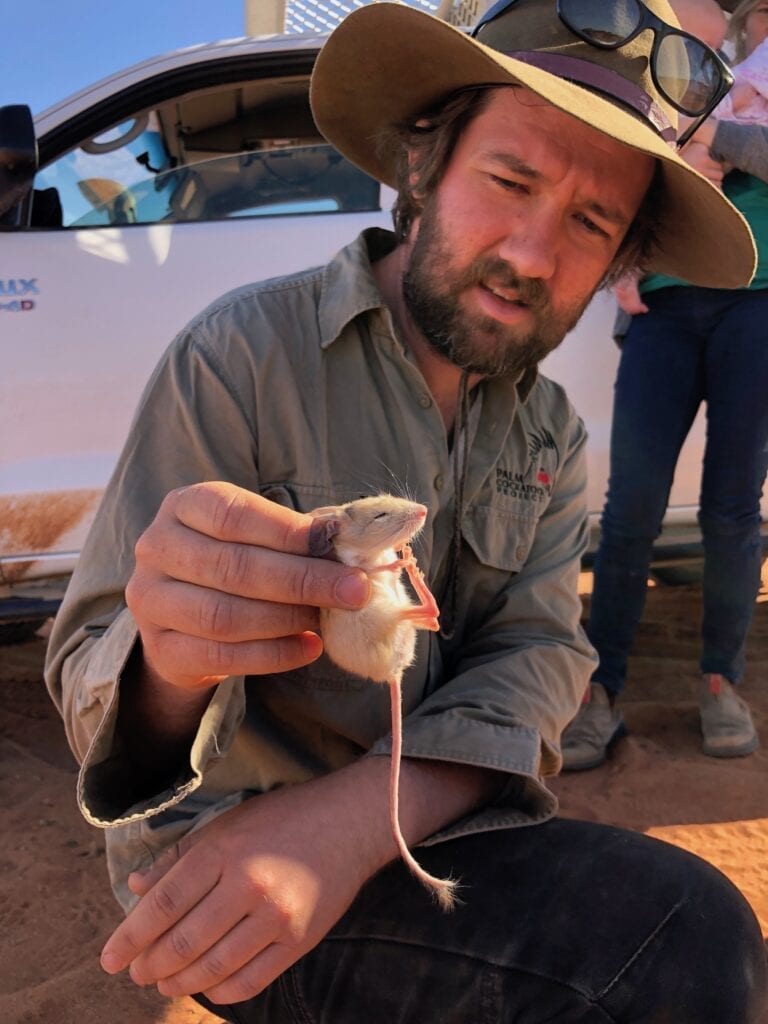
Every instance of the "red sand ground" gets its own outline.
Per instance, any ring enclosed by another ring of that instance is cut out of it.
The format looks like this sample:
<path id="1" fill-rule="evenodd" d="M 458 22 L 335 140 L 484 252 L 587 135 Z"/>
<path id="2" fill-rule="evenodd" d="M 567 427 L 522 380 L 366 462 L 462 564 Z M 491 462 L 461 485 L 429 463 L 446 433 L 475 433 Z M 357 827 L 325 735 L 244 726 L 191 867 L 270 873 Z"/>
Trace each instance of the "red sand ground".
<path id="1" fill-rule="evenodd" d="M 43 640 L 0 649 L 0 926 L 4 950 L 0 965 L 0 1021 L 7 1024 L 214 1024 L 218 1020 L 187 999 L 168 1001 L 152 990 L 138 990 L 126 977 L 108 978 L 98 967 L 98 951 L 121 915 L 109 891 L 101 835 L 82 821 L 74 803 L 75 766 L 41 681 Z M 623 705 L 631 734 L 608 764 L 593 772 L 562 777 L 554 783 L 565 814 L 634 828 L 684 847 L 713 862 L 739 886 L 753 906 L 768 937 L 768 602 L 768 593 L 759 598 L 749 647 L 746 695 L 755 712 L 765 747 L 749 758 L 719 763 L 700 754 L 696 706 L 699 599 L 698 587 L 652 588 Z"/>

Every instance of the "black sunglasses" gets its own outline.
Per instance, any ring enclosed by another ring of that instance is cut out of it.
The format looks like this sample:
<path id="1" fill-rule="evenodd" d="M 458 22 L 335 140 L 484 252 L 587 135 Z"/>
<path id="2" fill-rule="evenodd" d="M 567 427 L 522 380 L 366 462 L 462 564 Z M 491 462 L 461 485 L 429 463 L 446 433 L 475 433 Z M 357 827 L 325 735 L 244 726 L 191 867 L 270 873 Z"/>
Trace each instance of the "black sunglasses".
<path id="1" fill-rule="evenodd" d="M 658 90 L 672 106 L 688 117 L 695 119 L 677 139 L 678 148 L 685 143 L 728 92 L 733 82 L 733 75 L 717 53 L 699 39 L 664 22 L 639 0 L 623 0 L 619 3 L 608 0 L 557 0 L 556 9 L 561 22 L 579 38 L 596 47 L 611 50 L 625 45 L 647 28 L 655 34 L 650 57 L 651 74 Z M 515 35 L 512 24 L 505 33 L 498 19 L 517 4 L 518 0 L 499 0 L 483 16 L 472 31 L 472 37 L 497 50 L 507 50 L 505 43 L 513 44 Z"/>

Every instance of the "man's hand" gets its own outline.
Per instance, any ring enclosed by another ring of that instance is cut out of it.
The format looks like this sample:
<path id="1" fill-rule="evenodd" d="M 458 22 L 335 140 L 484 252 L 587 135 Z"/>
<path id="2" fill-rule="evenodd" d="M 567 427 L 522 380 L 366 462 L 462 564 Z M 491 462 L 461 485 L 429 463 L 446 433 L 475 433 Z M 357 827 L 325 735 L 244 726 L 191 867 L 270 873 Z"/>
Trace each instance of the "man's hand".
<path id="1" fill-rule="evenodd" d="M 639 290 L 639 279 L 635 273 L 629 273 L 617 281 L 611 288 L 613 294 L 622 310 L 630 315 L 636 315 L 648 312 L 648 308 L 642 300 Z"/>
<path id="2" fill-rule="evenodd" d="M 136 567 L 126 589 L 126 601 L 140 630 L 144 663 L 148 674 L 184 691 L 201 691 L 232 675 L 284 672 L 314 661 L 323 649 L 317 632 L 319 607 L 358 608 L 368 599 L 370 585 L 362 571 L 307 555 L 311 516 L 294 512 L 234 485 L 219 482 L 198 484 L 171 492 L 136 546 Z"/>
<path id="3" fill-rule="evenodd" d="M 388 831 L 386 809 L 388 760 L 374 757 L 361 774 L 350 769 L 314 781 L 255 797 L 189 836 L 144 875 L 130 875 L 130 886 L 142 899 L 109 939 L 102 954 L 102 966 L 110 974 L 129 966 L 132 979 L 140 985 L 154 984 L 167 997 L 202 992 L 215 1003 L 235 1003 L 256 995 L 320 941 L 351 904 L 362 884 L 395 853 Z"/>
<path id="4" fill-rule="evenodd" d="M 217 1003 L 231 1003 L 254 997 L 325 936 L 353 901 L 363 883 L 399 854 L 389 823 L 389 758 L 370 757 L 308 782 L 256 796 L 188 836 L 146 873 L 130 875 L 129 885 L 140 901 L 103 947 L 102 966 L 111 975 L 130 965 L 131 978 L 139 984 L 157 984 L 160 993 L 171 996 L 201 992 Z M 471 766 L 405 758 L 402 766 L 400 820 L 405 840 L 411 845 L 497 797 L 505 777 L 494 771 Z M 425 914 L 430 910 L 425 894 Z"/>
<path id="5" fill-rule="evenodd" d="M 129 885 L 140 901 L 105 944 L 101 964 L 110 975 L 128 967 L 137 984 L 157 984 L 161 993 L 170 996 L 202 992 L 216 1003 L 232 1003 L 253 997 L 320 941 L 351 904 L 363 883 L 399 854 L 389 823 L 389 757 L 368 757 L 316 779 L 254 797 L 186 837 L 146 873 L 130 875 Z M 407 758 L 402 763 L 400 821 L 407 844 L 413 844 L 497 797 L 506 777 L 492 770 L 465 765 Z M 425 914 L 430 902 L 425 894 Z"/>

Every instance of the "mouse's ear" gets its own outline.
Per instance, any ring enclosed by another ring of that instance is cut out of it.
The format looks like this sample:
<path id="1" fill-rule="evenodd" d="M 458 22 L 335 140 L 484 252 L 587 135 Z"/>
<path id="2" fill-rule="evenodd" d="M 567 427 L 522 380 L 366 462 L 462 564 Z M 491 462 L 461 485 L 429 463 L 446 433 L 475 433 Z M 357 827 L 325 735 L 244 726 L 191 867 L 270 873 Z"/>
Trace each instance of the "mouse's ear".
<path id="1" fill-rule="evenodd" d="M 334 553 L 333 538 L 340 532 L 341 526 L 338 509 L 322 509 L 316 510 L 315 517 L 310 527 L 309 544 L 309 555 L 316 557 L 328 557 Z"/>

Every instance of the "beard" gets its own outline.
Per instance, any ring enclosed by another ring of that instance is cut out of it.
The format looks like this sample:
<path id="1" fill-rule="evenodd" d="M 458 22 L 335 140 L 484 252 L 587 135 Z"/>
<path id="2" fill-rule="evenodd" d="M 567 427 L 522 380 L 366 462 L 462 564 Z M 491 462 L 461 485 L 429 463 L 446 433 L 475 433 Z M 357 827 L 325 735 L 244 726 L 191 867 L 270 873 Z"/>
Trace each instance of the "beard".
<path id="1" fill-rule="evenodd" d="M 490 256 L 481 256 L 465 269 L 455 268 L 450 260 L 453 252 L 442 230 L 434 197 L 424 205 L 417 236 L 411 250 L 402 284 L 404 302 L 411 318 L 433 350 L 464 371 L 486 377 L 520 377 L 525 371 L 534 367 L 550 352 L 556 348 L 581 317 L 596 288 L 581 301 L 558 311 L 553 310 L 547 286 L 539 279 L 520 277 L 506 260 Z M 504 323 L 481 313 L 472 313 L 463 308 L 460 301 L 463 291 L 478 286 L 512 291 L 533 316 L 533 325 L 527 328 Z"/>

